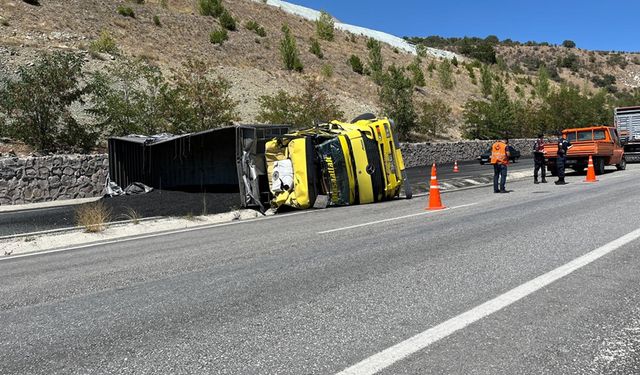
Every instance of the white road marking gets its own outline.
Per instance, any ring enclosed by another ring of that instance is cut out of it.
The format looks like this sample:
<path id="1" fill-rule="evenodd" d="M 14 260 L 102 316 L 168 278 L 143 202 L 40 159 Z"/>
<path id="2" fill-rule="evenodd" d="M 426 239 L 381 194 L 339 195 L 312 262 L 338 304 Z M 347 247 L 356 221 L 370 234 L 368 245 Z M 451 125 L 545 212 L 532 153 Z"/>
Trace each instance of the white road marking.
<path id="1" fill-rule="evenodd" d="M 457 209 L 472 206 L 478 204 L 478 202 L 446 208 L 442 210 L 426 211 L 413 214 L 385 219 L 344 227 L 323 231 L 318 232 L 317 234 L 323 234 L 341 231 L 347 230 L 355 228 L 387 222 L 399 220 L 407 218 L 426 215 L 442 211 Z"/>
<path id="2" fill-rule="evenodd" d="M 464 328 L 473 323 L 498 311 L 543 288 L 627 244 L 640 238 L 640 228 L 639 228 L 584 255 L 534 279 L 527 282 L 499 296 L 423 332 L 369 357 L 358 363 L 338 373 L 337 375 L 363 375 L 374 374 L 448 336 Z"/>
<path id="3" fill-rule="evenodd" d="M 291 216 L 306 214 L 317 211 L 313 210 L 304 210 L 306 211 L 297 212 L 281 215 L 277 215 L 255 219 L 215 224 L 210 224 L 194 227 L 157 233 L 117 239 L 105 241 L 99 241 L 70 247 L 33 252 L 4 257 L 0 258 L 0 262 L 14 259 L 53 253 L 63 252 L 97 246 L 107 245 L 156 237 L 190 232 L 209 229 L 226 226 L 244 224 L 262 221 L 271 219 L 284 218 Z"/>

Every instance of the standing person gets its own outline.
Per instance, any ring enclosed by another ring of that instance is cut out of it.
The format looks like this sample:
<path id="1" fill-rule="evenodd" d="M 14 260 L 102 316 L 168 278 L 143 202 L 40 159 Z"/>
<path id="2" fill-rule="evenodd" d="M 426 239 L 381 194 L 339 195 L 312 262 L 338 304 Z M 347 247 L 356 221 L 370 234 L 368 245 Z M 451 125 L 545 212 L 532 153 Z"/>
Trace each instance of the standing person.
<path id="1" fill-rule="evenodd" d="M 572 147 L 571 143 L 567 139 L 566 134 L 559 133 L 558 145 L 557 158 L 556 164 L 558 179 L 555 183 L 557 185 L 565 185 L 565 166 L 568 149 Z"/>
<path id="2" fill-rule="evenodd" d="M 541 132 L 539 135 L 538 133 L 538 138 L 535 142 L 533 147 L 534 163 L 534 184 L 538 184 L 538 172 L 541 172 L 541 183 L 547 183 L 546 179 L 546 175 L 544 143 L 544 136 Z"/>
<path id="3" fill-rule="evenodd" d="M 508 150 L 508 139 L 505 137 L 504 139 L 496 142 L 492 145 L 491 151 L 491 163 L 494 167 L 494 193 L 507 193 L 506 187 L 507 169 L 510 154 Z"/>

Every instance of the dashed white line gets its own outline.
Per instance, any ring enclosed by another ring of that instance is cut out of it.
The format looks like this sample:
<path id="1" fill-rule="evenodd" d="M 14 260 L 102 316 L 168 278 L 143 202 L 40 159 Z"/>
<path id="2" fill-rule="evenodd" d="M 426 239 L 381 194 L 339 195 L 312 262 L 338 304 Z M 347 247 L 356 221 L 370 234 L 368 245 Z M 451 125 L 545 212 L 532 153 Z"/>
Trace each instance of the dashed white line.
<path id="1" fill-rule="evenodd" d="M 396 217 L 370 222 L 349 226 L 332 229 L 318 232 L 317 234 L 323 234 L 337 232 L 365 226 L 373 225 L 381 223 L 399 220 L 412 217 L 421 216 L 443 211 L 457 209 L 472 206 L 478 204 L 478 202 L 473 203 L 451 207 L 443 210 L 426 211 L 402 216 Z"/>
<path id="2" fill-rule="evenodd" d="M 446 337 L 466 327 L 471 324 L 508 306 L 560 279 L 610 253 L 631 242 L 640 238 L 640 228 L 639 228 L 584 255 L 534 279 L 527 282 L 497 297 L 425 331 L 369 357 L 358 363 L 338 373 L 337 375 L 365 375 L 374 374 Z"/>

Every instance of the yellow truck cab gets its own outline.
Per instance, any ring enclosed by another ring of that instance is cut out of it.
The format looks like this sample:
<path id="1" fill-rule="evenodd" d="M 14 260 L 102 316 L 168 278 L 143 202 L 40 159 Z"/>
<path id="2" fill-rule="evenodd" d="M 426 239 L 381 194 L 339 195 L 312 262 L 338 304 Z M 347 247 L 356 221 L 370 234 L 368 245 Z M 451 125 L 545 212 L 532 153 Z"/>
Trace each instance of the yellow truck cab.
<path id="1" fill-rule="evenodd" d="M 302 130 L 276 138 L 266 143 L 265 155 L 271 190 L 273 207 L 287 206 L 302 209 L 312 207 L 318 201 L 317 206 L 331 205 L 335 206 L 372 203 L 392 199 L 398 196 L 404 185 L 406 198 L 411 198 L 411 191 L 404 172 L 405 167 L 397 138 L 393 131 L 393 122 L 385 117 L 379 119 L 372 115 L 363 115 L 351 122 L 332 121 L 309 129 Z"/>

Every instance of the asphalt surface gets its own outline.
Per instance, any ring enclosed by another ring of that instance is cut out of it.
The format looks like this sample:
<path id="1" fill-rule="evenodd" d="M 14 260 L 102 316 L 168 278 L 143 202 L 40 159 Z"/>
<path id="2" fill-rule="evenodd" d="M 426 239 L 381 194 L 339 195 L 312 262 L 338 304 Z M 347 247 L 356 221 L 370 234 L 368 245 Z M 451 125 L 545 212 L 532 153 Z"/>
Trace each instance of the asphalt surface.
<path id="1" fill-rule="evenodd" d="M 191 193 L 175 191 L 154 190 L 146 194 L 105 197 L 101 200 L 110 213 L 109 217 L 110 221 L 120 221 L 130 219 L 131 210 L 135 211 L 140 218 L 158 217 L 156 216 L 178 217 L 190 215 L 213 214 L 227 212 L 240 207 L 240 197 L 238 193 Z M 66 206 L 31 209 L 16 211 L 0 212 L 0 236 L 28 233 L 76 226 L 75 214 L 80 205 L 66 205 Z"/>
<path id="2" fill-rule="evenodd" d="M 334 374 L 501 295 L 638 229 L 640 166 L 630 165 L 628 171 L 607 173 L 595 184 L 582 183 L 583 176 L 569 176 L 567 186 L 534 185 L 529 181 L 507 183 L 510 194 L 494 194 L 491 187 L 451 192 L 442 197 L 449 210 L 425 212 L 427 197 L 352 207 L 310 211 L 198 230 L 20 258 L 0 258 L 0 374 Z M 599 259 L 381 369 L 382 374 L 639 374 L 640 364 L 640 240 L 633 240 Z"/>
<path id="3" fill-rule="evenodd" d="M 191 213 L 197 215 L 203 212 L 211 214 L 216 213 L 226 212 L 239 206 L 239 194 L 213 194 L 187 193 L 155 190 L 149 194 L 108 198 L 102 200 L 111 209 L 111 221 L 125 220 L 129 210 L 133 209 L 142 217 L 169 216 L 183 216 Z M 75 227 L 75 215 L 78 205 L 67 206 L 6 212 L 0 212 L 0 236 L 4 236 L 63 228 Z M 453 173 L 453 164 L 444 164 L 439 167 L 438 174 L 440 180 L 445 181 L 455 178 L 472 178 L 493 173 L 491 164 L 482 166 L 476 161 L 459 163 L 460 173 Z M 407 170 L 409 178 L 415 192 L 423 192 L 428 190 L 428 183 L 430 175 L 430 166 L 411 168 Z M 522 159 L 517 163 L 510 166 L 511 170 L 534 168 L 531 159 Z"/>

